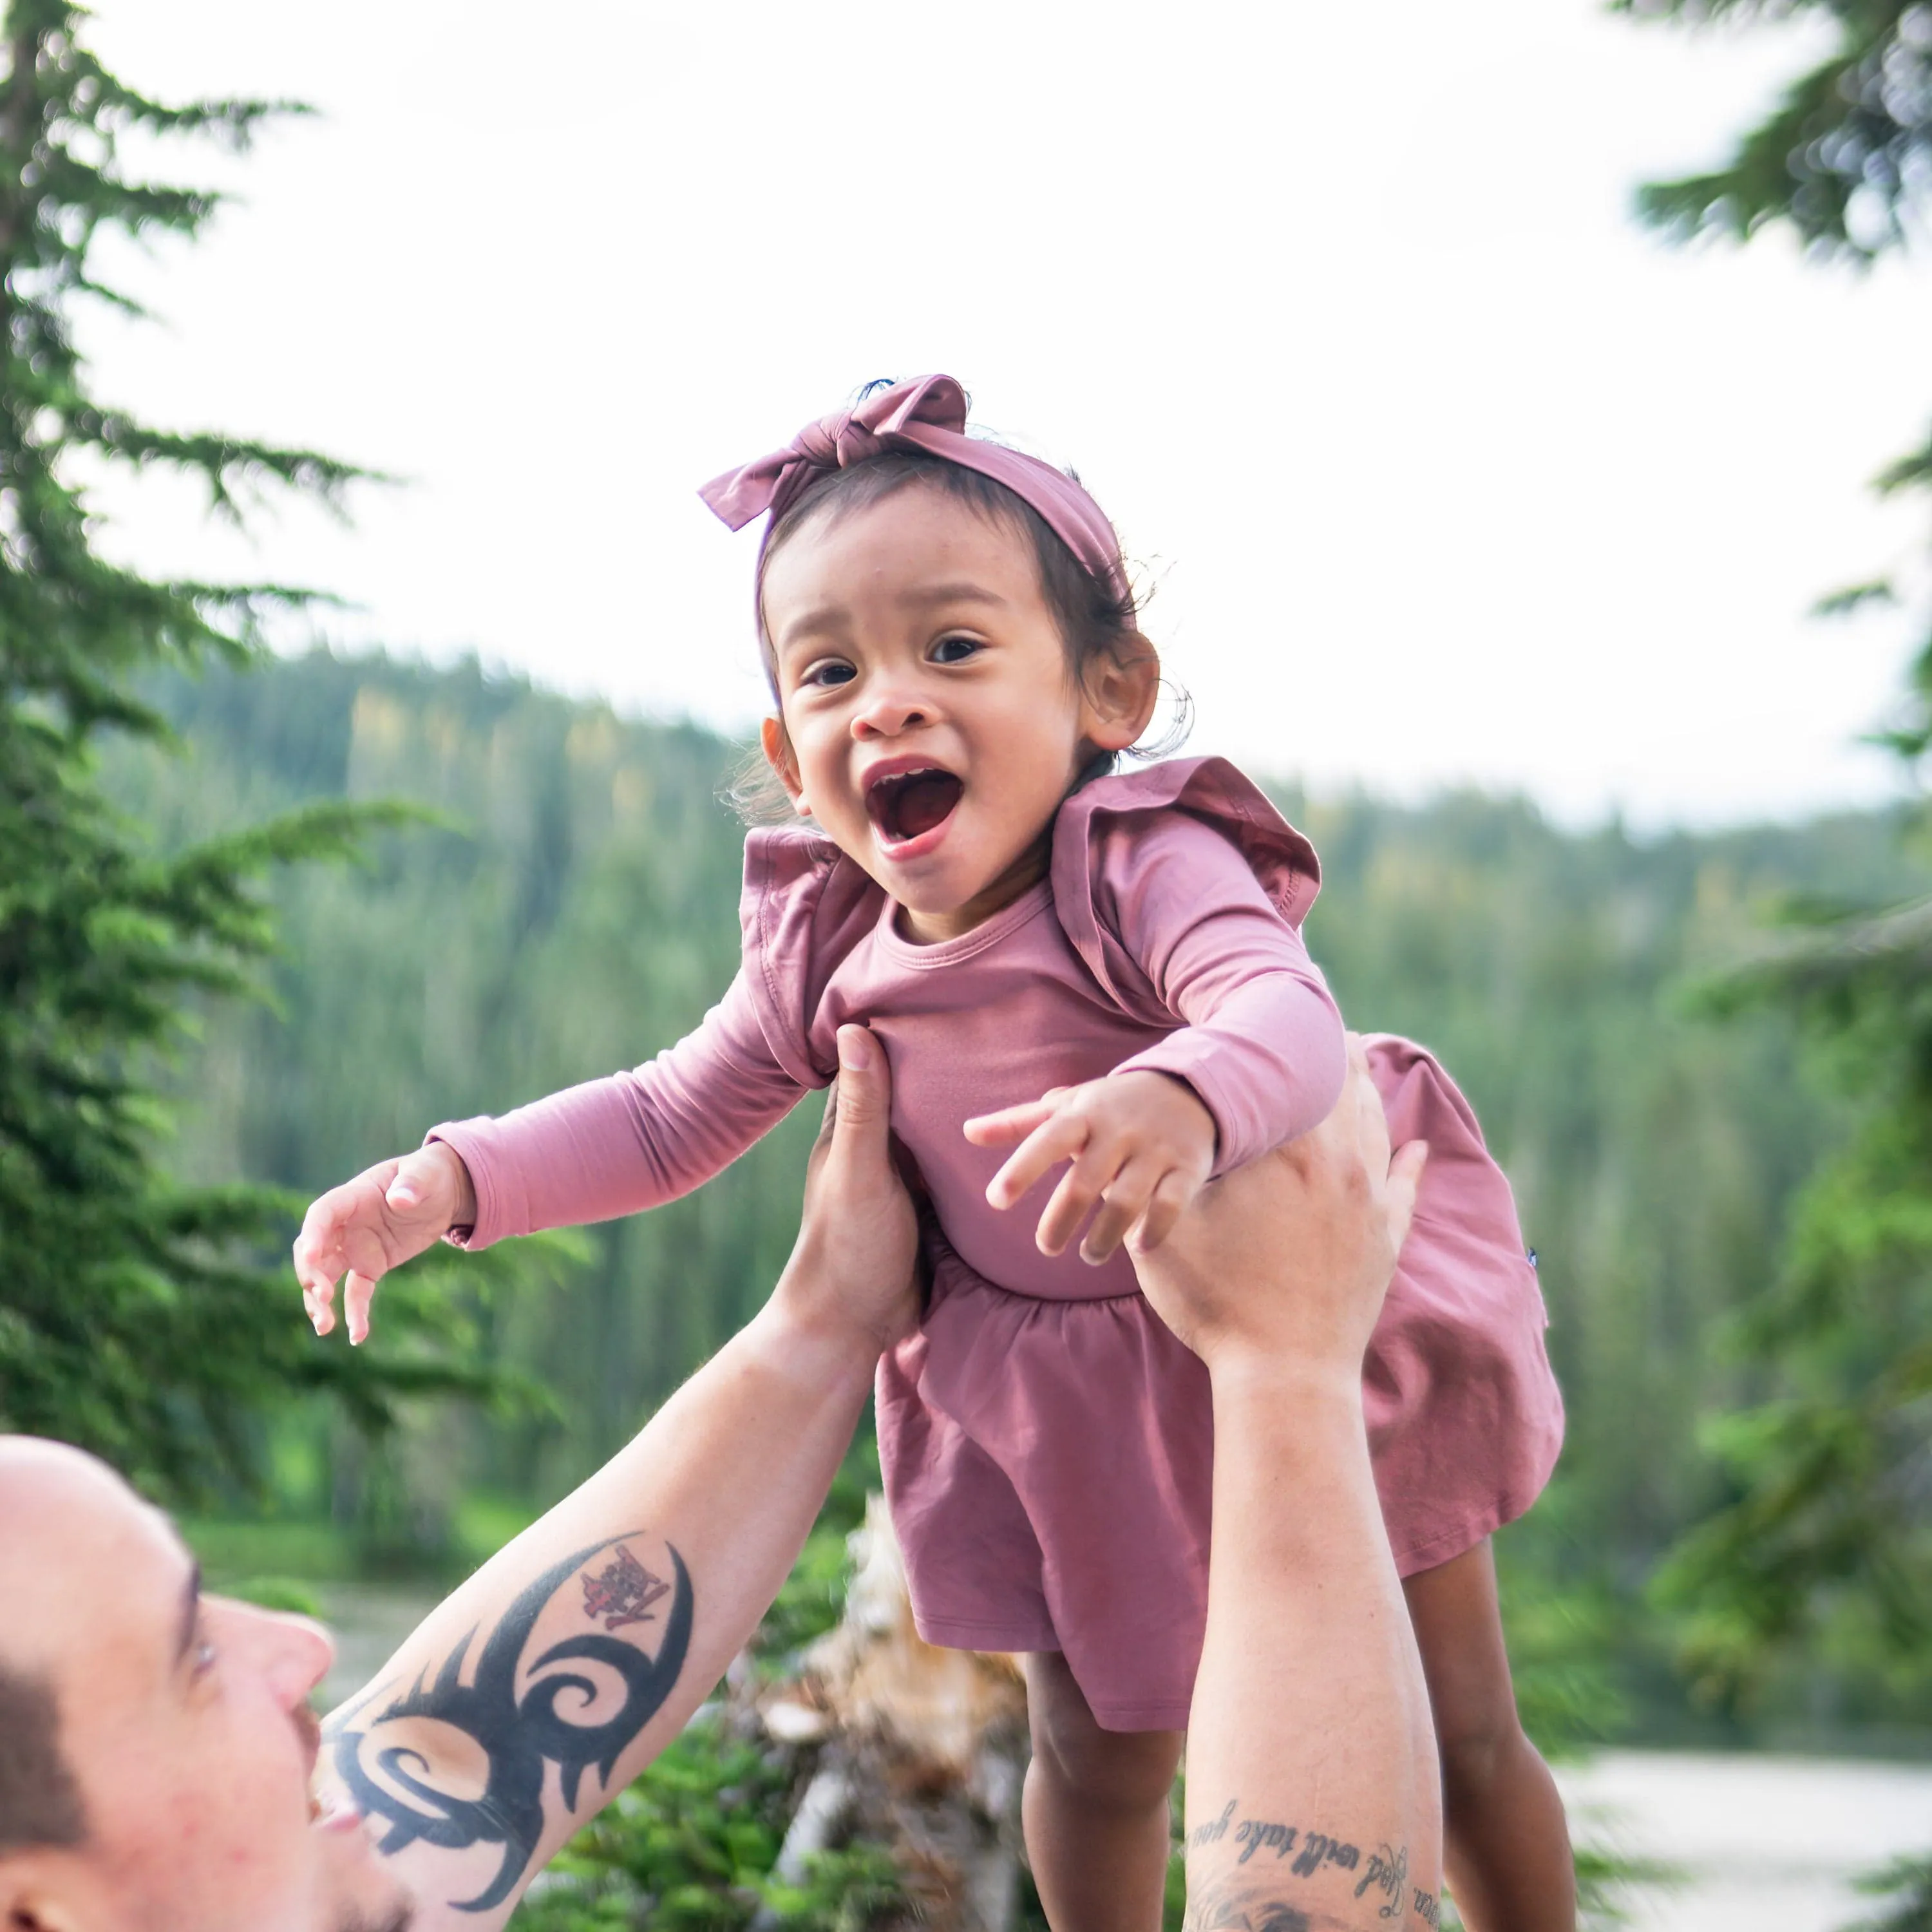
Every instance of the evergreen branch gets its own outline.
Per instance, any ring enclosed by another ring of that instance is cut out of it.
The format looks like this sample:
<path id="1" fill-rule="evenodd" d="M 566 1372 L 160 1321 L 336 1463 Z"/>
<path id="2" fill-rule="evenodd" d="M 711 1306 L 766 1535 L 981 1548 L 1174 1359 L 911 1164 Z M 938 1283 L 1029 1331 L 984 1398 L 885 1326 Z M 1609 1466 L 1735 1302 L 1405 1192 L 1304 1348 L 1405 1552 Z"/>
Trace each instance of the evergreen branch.
<path id="1" fill-rule="evenodd" d="M 236 832 L 196 844 L 172 856 L 156 872 L 149 894 L 137 896 L 137 902 L 161 906 L 176 903 L 198 912 L 254 903 L 244 896 L 242 883 L 297 863 L 362 859 L 364 841 L 371 832 L 415 828 L 439 822 L 437 815 L 425 807 L 402 801 L 356 802 L 326 800 L 292 810 Z"/>
<path id="2" fill-rule="evenodd" d="M 290 98 L 211 98 L 172 105 L 159 101 L 126 85 L 108 71 L 91 52 L 80 46 L 70 46 L 66 60 L 75 90 L 91 89 L 94 114 L 112 122 L 140 127 L 154 134 L 210 134 L 234 152 L 246 152 L 259 125 L 270 119 L 311 118 L 318 112 L 312 104 Z"/>
<path id="3" fill-rule="evenodd" d="M 1891 1907 L 1880 1917 L 1864 1919 L 1846 1928 L 1845 1932 L 1932 1932 L 1932 1858 L 1899 1858 L 1880 1870 L 1863 1876 L 1856 1881 L 1857 1889 L 1863 1894 L 1892 1900 Z"/>
<path id="4" fill-rule="evenodd" d="M 1873 606 L 1894 606 L 1899 602 L 1894 586 L 1889 578 L 1880 578 L 1844 587 L 1819 598 L 1813 605 L 1808 614 L 1815 619 L 1834 619 L 1846 616 Z"/>
<path id="5" fill-rule="evenodd" d="M 1740 140 L 1726 166 L 1712 172 L 1645 184 L 1636 193 L 1636 208 L 1639 220 L 1679 242 L 1711 232 L 1743 242 L 1774 220 L 1791 220 L 1806 242 L 1863 261 L 1876 250 L 1852 239 L 1846 227 L 1849 203 L 1857 181 L 1819 167 L 1807 158 L 1843 115 L 1842 85 L 1858 65 L 1857 56 L 1840 53 L 1822 63 L 1790 86 L 1778 107 Z"/>
<path id="6" fill-rule="evenodd" d="M 1792 83 L 1763 118 L 1738 142 L 1727 164 L 1714 171 L 1644 184 L 1635 198 L 1638 218 L 1677 241 L 1709 232 L 1745 241 L 1771 222 L 1788 221 L 1814 252 L 1861 266 L 1906 242 L 1905 211 L 1924 196 L 1932 167 L 1932 45 L 1922 30 L 1922 10 L 1906 0 L 1834 0 L 1778 6 L 1714 0 L 1699 8 L 1661 0 L 1658 5 L 1622 4 L 1616 10 L 1680 20 L 1731 15 L 1746 21 L 1774 20 L 1804 10 L 1827 12 L 1840 23 L 1840 45 L 1833 55 Z"/>
<path id="7" fill-rule="evenodd" d="M 242 519 L 236 490 L 245 484 L 259 496 L 270 481 L 319 500 L 340 515 L 342 493 L 352 482 L 392 482 L 380 473 L 317 452 L 204 433 L 184 434 L 157 430 L 139 424 L 122 412 L 82 406 L 71 410 L 67 424 L 68 440 L 141 468 L 156 464 L 200 473 L 209 488 L 213 507 L 238 522 Z"/>
<path id="8" fill-rule="evenodd" d="M 1881 495 L 1888 495 L 1907 489 L 1932 488 L 1932 434 L 1928 434 L 1926 442 L 1921 447 L 1892 464 L 1876 478 L 1874 487 Z"/>
<path id="9" fill-rule="evenodd" d="M 1640 20 L 1701 24 L 1722 19 L 1738 20 L 1750 23 L 1774 22 L 1793 17 L 1806 11 L 1838 10 L 1834 0 L 1608 0 L 1609 11 L 1633 16 Z"/>
<path id="10" fill-rule="evenodd" d="M 170 593 L 206 610 L 248 614 L 252 617 L 271 608 L 286 612 L 314 609 L 350 611 L 363 608 L 338 594 L 314 586 L 275 583 L 272 581 L 214 583 L 197 580 L 182 579 L 168 580 L 162 586 Z"/>
<path id="11" fill-rule="evenodd" d="M 86 273 L 76 271 L 65 284 L 75 293 L 91 297 L 115 309 L 130 320 L 154 320 L 153 311 L 133 297 L 91 278 Z"/>
<path id="12" fill-rule="evenodd" d="M 1932 752 L 1932 633 L 1927 634 L 1907 674 L 1906 695 L 1901 721 L 1888 730 L 1874 735 L 1872 742 L 1890 749 L 1910 765 Z"/>
<path id="13" fill-rule="evenodd" d="M 1727 1016 L 1767 1003 L 1796 1006 L 1842 1026 L 1887 994 L 1909 1000 L 1932 984 L 1932 894 L 1881 908 L 1824 908 L 1790 902 L 1783 908 L 1786 930 L 1758 958 L 1701 984 L 1693 994 L 1695 1006 L 1714 1016 Z"/>

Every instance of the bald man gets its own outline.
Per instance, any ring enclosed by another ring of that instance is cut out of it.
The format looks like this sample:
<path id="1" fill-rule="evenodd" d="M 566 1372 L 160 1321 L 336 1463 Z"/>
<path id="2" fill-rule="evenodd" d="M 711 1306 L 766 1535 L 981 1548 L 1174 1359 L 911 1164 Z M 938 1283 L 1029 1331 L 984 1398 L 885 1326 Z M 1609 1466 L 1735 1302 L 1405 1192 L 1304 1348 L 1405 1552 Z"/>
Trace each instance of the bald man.
<path id="1" fill-rule="evenodd" d="M 875 1041 L 845 1029 L 838 1094 L 813 1156 L 799 1243 L 767 1306 L 608 1466 L 483 1567 L 426 1620 L 367 1688 L 320 1725 L 307 1702 L 332 1660 L 328 1639 L 314 1624 L 204 1594 L 193 1558 L 170 1522 L 98 1462 L 58 1444 L 0 1437 L 0 1923 L 10 1932 L 445 1932 L 500 1928 L 544 1862 L 674 1737 L 756 1627 L 797 1552 L 860 1418 L 878 1354 L 916 1319 L 914 1216 L 887 1154 L 887 1073 Z M 1440 1829 L 1426 1696 L 1370 1478 L 1358 1388 L 1361 1358 L 1412 1202 L 1419 1150 L 1390 1160 L 1381 1112 L 1358 1058 L 1341 1106 L 1318 1132 L 1219 1184 L 1142 1270 L 1150 1298 L 1210 1369 L 1219 1447 L 1209 1624 L 1190 1743 L 1188 1877 L 1195 1928 L 1390 1932 L 1436 1922 Z"/>

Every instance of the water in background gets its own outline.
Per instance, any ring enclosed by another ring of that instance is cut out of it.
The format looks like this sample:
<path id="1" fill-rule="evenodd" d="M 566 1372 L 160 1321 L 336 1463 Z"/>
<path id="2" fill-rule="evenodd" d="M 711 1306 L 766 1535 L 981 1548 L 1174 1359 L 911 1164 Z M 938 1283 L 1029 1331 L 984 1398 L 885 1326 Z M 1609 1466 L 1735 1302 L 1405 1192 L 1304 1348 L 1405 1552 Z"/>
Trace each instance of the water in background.
<path id="1" fill-rule="evenodd" d="M 1853 1880 L 1900 1856 L 1932 1848 L 1932 1767 L 1785 1756 L 1611 1751 L 1558 1772 L 1577 1840 L 1676 1868 L 1676 1882 L 1636 1888 L 1627 1899 L 1631 1932 L 1836 1932 L 1874 1914 L 1878 1902 L 1854 1889 Z"/>

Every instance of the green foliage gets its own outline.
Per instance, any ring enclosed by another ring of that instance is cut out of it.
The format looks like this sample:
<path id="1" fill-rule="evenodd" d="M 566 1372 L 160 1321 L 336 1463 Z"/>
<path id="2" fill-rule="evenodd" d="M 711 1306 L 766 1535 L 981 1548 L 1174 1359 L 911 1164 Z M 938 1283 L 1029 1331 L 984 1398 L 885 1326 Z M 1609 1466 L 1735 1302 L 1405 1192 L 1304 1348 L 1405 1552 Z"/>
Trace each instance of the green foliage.
<path id="1" fill-rule="evenodd" d="M 274 1612 L 298 1615 L 320 1620 L 324 1610 L 310 1585 L 299 1580 L 276 1576 L 248 1577 L 224 1586 L 220 1594 Z"/>
<path id="2" fill-rule="evenodd" d="M 1861 1921 L 1850 1932 L 1932 1932 L 1932 1858 L 1900 1859 L 1860 1882 L 1861 1891 L 1889 1900 L 1889 1908 L 1878 1916 Z"/>
<path id="3" fill-rule="evenodd" d="M 1843 1048 L 1838 1063 L 1864 1099 L 1867 1115 L 1850 1145 L 1825 1164 L 1802 1194 L 1783 1271 L 1736 1328 L 1741 1353 L 1774 1370 L 1771 1400 L 1711 1424 L 1706 1441 L 1729 1475 L 1732 1499 L 1683 1540 L 1658 1580 L 1662 1599 L 1687 1615 L 1688 1654 L 1707 1695 L 1735 1700 L 1756 1685 L 1780 1653 L 1818 1629 L 1919 1685 L 1928 1678 L 1925 1640 L 1932 1631 L 1932 1534 L 1923 1508 L 1925 1402 L 1932 1390 L 1932 979 L 1924 966 L 1924 904 L 1815 931 L 1785 962 L 1750 975 L 1750 994 L 1794 1004 L 1834 1034 Z"/>
<path id="4" fill-rule="evenodd" d="M 1789 1012 L 1823 1042 L 1854 1126 L 1846 1142 L 1822 1160 L 1800 1195 L 1781 1262 L 1731 1327 L 1732 1353 L 1752 1383 L 1750 1400 L 1706 1424 L 1702 1442 L 1725 1475 L 1725 1494 L 1681 1540 L 1657 1581 L 1657 1600 L 1684 1618 L 1686 1654 L 1705 1696 L 1736 1708 L 1801 1653 L 1854 1666 L 1910 1708 L 1932 1682 L 1925 1640 L 1932 1627 L 1932 1530 L 1925 1508 L 1925 1409 L 1932 1379 L 1932 896 L 1920 868 L 1906 891 L 1863 896 L 1837 881 L 1832 904 L 1792 907 L 1781 942 L 1721 986 L 1706 1003 L 1734 1016 Z M 1932 8 L 1903 0 L 1708 0 L 1702 6 L 1619 0 L 1623 9 L 1680 18 L 1730 15 L 1748 22 L 1806 10 L 1836 22 L 1838 44 L 1747 134 L 1721 171 L 1643 189 L 1640 212 L 1670 234 L 1713 230 L 1745 239 L 1771 223 L 1787 223 L 1815 255 L 1859 263 L 1911 244 L 1932 183 Z M 1932 626 L 1927 626 L 1896 721 L 1880 737 L 1914 771 L 1932 744 Z M 1932 490 L 1932 440 L 1877 478 L 1880 493 Z M 1900 601 L 1891 581 L 1880 580 L 1840 592 L 1819 607 L 1828 615 Z"/>
<path id="5" fill-rule="evenodd" d="M 1612 10 L 1675 21 L 1772 22 L 1804 14 L 1828 19 L 1837 26 L 1837 43 L 1828 57 L 1793 82 L 1759 123 L 1739 139 L 1728 161 L 1716 171 L 1649 184 L 1640 191 L 1639 211 L 1646 220 L 1678 236 L 1712 230 L 1744 240 L 1773 222 L 1789 222 L 1808 247 L 1821 254 L 1864 262 L 1904 240 L 1915 204 L 1922 206 L 1932 178 L 1932 15 L 1918 0 L 1611 0 Z"/>
<path id="6" fill-rule="evenodd" d="M 1802 1192 L 1780 1268 L 1734 1326 L 1735 1356 L 1752 1370 L 1755 1400 L 1708 1423 L 1704 1444 L 1725 1472 L 1728 1493 L 1678 1541 L 1657 1580 L 1656 1599 L 1683 1619 L 1684 1653 L 1702 1694 L 1734 1708 L 1760 1696 L 1796 1655 L 1883 1686 L 1897 1710 L 1922 1710 L 1932 1672 L 1932 1520 L 1927 1509 L 1927 1403 L 1932 1388 L 1932 898 L 1922 869 L 1908 892 L 1796 909 L 1782 945 L 1730 980 L 1712 1004 L 1734 1014 L 1792 1013 L 1824 1041 L 1856 1124 L 1846 1144 L 1823 1162 Z M 1745 238 L 1771 222 L 1789 222 L 1814 254 L 1862 263 L 1911 242 L 1932 181 L 1932 8 L 1900 0 L 1814 0 L 1840 27 L 1833 58 L 1795 84 L 1717 174 L 1646 188 L 1639 204 L 1647 219 L 1678 235 L 1708 228 Z M 1879 738 L 1916 774 L 1932 746 L 1932 623 L 1925 625 L 1896 720 Z M 1867 1888 L 1892 1902 L 1865 1932 L 1907 1932 L 1932 1926 L 1932 1864 L 1919 1858 L 1880 1873 Z M 1932 439 L 1875 479 L 1880 493 L 1932 492 Z M 1818 607 L 1828 616 L 1900 601 L 1890 580 L 1840 591 Z M 1712 0 L 1705 11 L 1766 17 L 1799 8 Z"/>
<path id="7" fill-rule="evenodd" d="M 0 99 L 0 1426 L 66 1436 L 105 1454 L 137 1480 L 178 1493 L 253 1469 L 254 1418 L 279 1391 L 332 1390 L 366 1424 L 383 1421 L 394 1393 L 473 1385 L 436 1347 L 404 1346 L 367 1362 L 310 1347 L 260 1258 L 286 1239 L 289 1198 L 251 1185 L 177 1185 L 156 1162 L 168 1118 L 154 1090 L 158 1065 L 184 1043 L 200 1004 L 250 988 L 274 939 L 263 880 L 291 862 L 342 855 L 360 833 L 398 817 L 324 799 L 269 820 L 164 850 L 102 796 L 96 760 L 106 740 L 165 741 L 166 726 L 132 688 L 141 674 L 248 662 L 263 612 L 305 600 L 289 587 L 153 580 L 101 556 L 82 477 L 115 466 L 172 470 L 200 478 L 218 512 L 236 517 L 274 486 L 333 500 L 358 472 L 319 453 L 219 435 L 159 431 L 93 397 L 70 334 L 75 307 L 86 301 L 134 306 L 93 276 L 89 258 L 103 230 L 193 238 L 218 204 L 203 191 L 128 177 L 118 160 L 126 136 L 200 134 L 242 147 L 274 104 L 232 100 L 170 106 L 147 99 L 105 71 L 81 42 L 84 10 L 59 0 L 13 0 L 5 10 Z"/>
<path id="8" fill-rule="evenodd" d="M 647 1057 L 694 1024 L 736 968 L 742 830 L 716 801 L 731 749 L 695 730 L 623 724 L 607 711 L 484 679 L 472 665 L 440 674 L 378 660 L 347 663 L 320 653 L 260 670 L 152 688 L 190 752 L 184 761 L 124 746 L 111 771 L 117 796 L 171 842 L 194 843 L 216 827 L 330 800 L 406 795 L 440 815 L 434 830 L 378 838 L 366 868 L 286 876 L 273 892 L 286 946 L 268 972 L 274 1007 L 211 1015 L 201 1050 L 178 1084 L 183 1166 L 206 1179 L 242 1172 L 309 1196 L 380 1157 L 414 1146 L 436 1120 L 494 1112 Z M 808 1108 L 694 1197 L 580 1237 L 581 1269 L 535 1257 L 521 1285 L 492 1296 L 476 1316 L 478 1343 L 488 1360 L 532 1376 L 555 1393 L 548 1414 L 400 1436 L 410 1492 L 448 1501 L 475 1484 L 535 1503 L 551 1500 L 598 1466 L 760 1304 L 790 1251 L 814 1108 Z M 325 1505 L 339 1516 L 362 1510 L 368 1485 L 349 1456 Z M 388 1284 L 377 1297 L 374 1346 L 387 1344 L 392 1309 Z M 464 1279 L 498 1252 L 454 1261 Z"/>
<path id="9" fill-rule="evenodd" d="M 1834 22 L 1838 40 L 1828 58 L 1797 80 L 1738 140 L 1729 160 L 1715 172 L 1646 184 L 1637 193 L 1639 218 L 1676 240 L 1708 233 L 1745 242 L 1770 225 L 1787 225 L 1815 257 L 1862 266 L 1924 239 L 1932 208 L 1932 8 L 1922 0 L 1610 0 L 1612 10 L 1677 22 L 1732 21 L 1748 26 L 1808 14 Z M 1932 613 L 1924 613 L 1897 719 L 1876 739 L 1913 764 L 1932 748 Z M 1932 434 L 1917 448 L 1889 465 L 1874 482 L 1880 494 L 1932 490 Z M 1820 614 L 1843 615 L 1876 603 L 1900 602 L 1893 582 L 1882 579 L 1851 586 L 1822 601 Z"/>
<path id="10" fill-rule="evenodd" d="M 739 1932 L 766 1905 L 797 1932 L 857 1932 L 904 1897 L 899 1874 L 881 1847 L 858 1844 L 809 1858 L 803 1883 L 788 1886 L 772 1876 L 796 1794 L 794 1770 L 779 1757 L 730 1736 L 716 1718 L 694 1724 L 560 1856 L 517 1916 L 519 1932 L 585 1932 L 647 1924 L 674 1932 Z"/>

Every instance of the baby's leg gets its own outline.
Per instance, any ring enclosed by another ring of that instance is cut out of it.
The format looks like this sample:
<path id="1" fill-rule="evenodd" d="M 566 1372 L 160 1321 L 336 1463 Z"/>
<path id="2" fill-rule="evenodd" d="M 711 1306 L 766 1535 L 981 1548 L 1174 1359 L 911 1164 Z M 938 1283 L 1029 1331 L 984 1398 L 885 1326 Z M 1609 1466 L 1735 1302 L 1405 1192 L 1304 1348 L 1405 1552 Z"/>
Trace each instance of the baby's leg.
<path id="1" fill-rule="evenodd" d="M 1407 1577 L 1404 1586 L 1430 1696 L 1442 1760 L 1446 1874 L 1457 1909 L 1470 1932 L 1573 1932 L 1576 1922 L 1574 1866 L 1562 1802 L 1548 1768 L 1520 1727 L 1500 1623 L 1492 1549 L 1487 1540 L 1441 1567 Z"/>
<path id="2" fill-rule="evenodd" d="M 1180 1731 L 1111 1732 L 1101 1728 L 1060 1652 L 1030 1654 L 1025 1662 L 1033 1755 L 1024 1787 L 1023 1810 L 1025 1838 L 1034 1877 L 1053 1932 L 1159 1932 L 1170 1841 L 1168 1801 L 1185 1736 Z"/>

